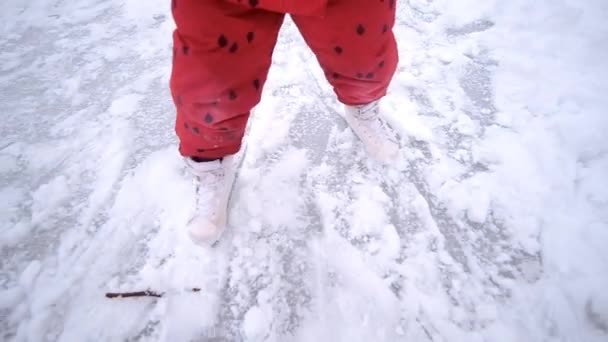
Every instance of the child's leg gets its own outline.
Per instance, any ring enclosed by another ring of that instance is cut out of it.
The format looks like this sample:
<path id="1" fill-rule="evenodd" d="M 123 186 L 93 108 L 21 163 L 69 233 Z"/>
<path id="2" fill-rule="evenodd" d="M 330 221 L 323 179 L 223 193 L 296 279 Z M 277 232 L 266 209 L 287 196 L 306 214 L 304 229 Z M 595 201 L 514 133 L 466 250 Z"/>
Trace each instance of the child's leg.
<path id="1" fill-rule="evenodd" d="M 294 20 L 307 43 L 315 53 L 328 80 L 332 84 L 339 99 L 342 103 L 349 105 L 358 105 L 370 103 L 384 96 L 395 72 L 398 61 L 398 54 L 395 40 L 392 30 L 395 20 L 395 0 L 372 1 L 368 0 L 330 0 L 324 17 L 294 16 Z"/>
<path id="2" fill-rule="evenodd" d="M 172 0 L 173 14 L 177 27 L 174 33 L 173 64 L 171 79 L 171 92 L 177 109 L 176 132 L 180 141 L 180 153 L 185 156 L 206 159 L 214 159 L 235 153 L 239 150 L 250 111 L 260 100 L 262 91 L 271 62 L 271 56 L 284 15 L 255 9 L 222 1 Z"/>

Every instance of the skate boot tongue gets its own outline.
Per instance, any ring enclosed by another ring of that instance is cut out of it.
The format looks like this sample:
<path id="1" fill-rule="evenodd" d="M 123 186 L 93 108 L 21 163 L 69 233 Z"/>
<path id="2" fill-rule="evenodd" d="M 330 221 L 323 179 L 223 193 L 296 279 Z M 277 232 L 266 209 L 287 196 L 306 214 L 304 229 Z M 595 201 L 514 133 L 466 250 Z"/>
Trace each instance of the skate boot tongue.
<path id="1" fill-rule="evenodd" d="M 367 105 L 357 106 L 346 106 L 345 111 L 345 119 L 353 131 L 363 143 L 368 154 L 373 158 L 381 162 L 386 163 L 390 162 L 396 158 L 399 148 L 398 143 L 391 138 L 392 132 L 389 125 L 380 114 L 380 109 L 378 100 Z"/>
<path id="2" fill-rule="evenodd" d="M 187 158 L 186 163 L 194 178 L 196 189 L 196 203 L 194 213 L 189 221 L 188 226 L 189 235 L 194 242 L 200 245 L 207 246 L 212 246 L 220 239 L 226 227 L 227 221 L 227 212 L 228 202 L 234 181 L 236 170 L 232 156 L 227 156 L 222 161 L 218 160 L 198 163 L 188 159 Z"/>

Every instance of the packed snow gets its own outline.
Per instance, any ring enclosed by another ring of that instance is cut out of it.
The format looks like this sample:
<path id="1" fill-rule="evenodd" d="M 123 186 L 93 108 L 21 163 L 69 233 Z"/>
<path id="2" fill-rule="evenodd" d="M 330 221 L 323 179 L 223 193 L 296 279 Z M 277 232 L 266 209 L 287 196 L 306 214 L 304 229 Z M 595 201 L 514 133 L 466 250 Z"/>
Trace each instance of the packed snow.
<path id="1" fill-rule="evenodd" d="M 0 341 L 11 341 L 608 341 L 608 23 L 607 0 L 459 0 L 399 0 L 396 30 L 401 62 L 382 109 L 401 138 L 400 160 L 386 167 L 367 159 L 361 145 L 340 117 L 341 109 L 313 56 L 289 19 L 282 29 L 262 102 L 255 110 L 247 139 L 247 153 L 234 190 L 228 233 L 216 249 L 205 249 L 191 243 L 184 228 L 194 204 L 194 189 L 175 147 L 174 109 L 168 91 L 173 23 L 168 0 L 1 1 L 0 6 L 0 202 Z M 163 297 L 108 299 L 105 293 L 147 290 L 163 293 Z"/>

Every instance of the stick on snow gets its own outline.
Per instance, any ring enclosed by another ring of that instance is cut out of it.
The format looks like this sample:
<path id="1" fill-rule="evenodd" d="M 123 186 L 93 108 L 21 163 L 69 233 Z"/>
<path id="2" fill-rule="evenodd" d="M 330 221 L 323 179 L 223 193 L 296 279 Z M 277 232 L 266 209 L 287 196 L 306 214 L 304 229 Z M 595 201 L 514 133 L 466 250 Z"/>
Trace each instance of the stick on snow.
<path id="1" fill-rule="evenodd" d="M 106 293 L 105 297 L 113 299 L 118 298 L 143 297 L 153 297 L 162 298 L 165 294 L 164 292 L 160 292 L 149 290 L 143 290 L 145 291 L 123 292 L 114 292 Z M 188 292 L 199 292 L 202 290 L 199 288 L 193 288 L 185 290 Z"/>

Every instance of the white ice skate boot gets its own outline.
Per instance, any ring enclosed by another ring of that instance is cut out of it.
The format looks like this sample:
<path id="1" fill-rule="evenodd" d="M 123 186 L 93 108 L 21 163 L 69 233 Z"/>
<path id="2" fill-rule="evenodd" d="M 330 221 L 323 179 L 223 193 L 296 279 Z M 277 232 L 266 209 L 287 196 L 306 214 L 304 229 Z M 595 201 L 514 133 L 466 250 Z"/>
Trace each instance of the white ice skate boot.
<path id="1" fill-rule="evenodd" d="M 345 106 L 345 120 L 354 132 L 363 143 L 368 153 L 373 158 L 382 162 L 389 162 L 395 158 L 399 149 L 397 142 L 393 140 L 390 129 L 387 123 L 380 114 L 380 110 L 379 101 L 375 101 L 369 104 L 358 106 Z"/>
<path id="2" fill-rule="evenodd" d="M 238 166 L 238 154 L 224 157 L 221 161 L 219 160 L 207 162 L 196 162 L 186 157 L 186 164 L 194 177 L 196 188 L 196 207 L 193 216 L 189 222 L 187 227 L 191 238 L 195 243 L 205 246 L 213 246 L 220 239 L 226 228 L 227 222 L 227 215 L 228 205 L 235 179 Z"/>

